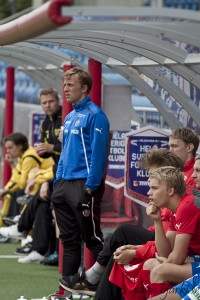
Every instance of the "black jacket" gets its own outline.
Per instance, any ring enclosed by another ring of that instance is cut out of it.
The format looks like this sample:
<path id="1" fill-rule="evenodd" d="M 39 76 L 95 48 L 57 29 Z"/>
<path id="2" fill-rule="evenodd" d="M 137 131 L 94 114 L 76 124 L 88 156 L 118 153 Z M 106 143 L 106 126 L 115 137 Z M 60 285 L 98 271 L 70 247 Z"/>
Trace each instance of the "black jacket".
<path id="1" fill-rule="evenodd" d="M 45 158 L 52 156 L 55 162 L 56 168 L 60 157 L 61 149 L 61 143 L 58 139 L 60 129 L 62 125 L 62 108 L 60 107 L 58 112 L 53 116 L 53 120 L 49 120 L 51 119 L 47 116 L 46 117 L 41 124 L 40 133 L 41 131 L 41 142 L 52 144 L 54 145 L 53 153 L 47 153 L 44 155 L 41 156 Z"/>

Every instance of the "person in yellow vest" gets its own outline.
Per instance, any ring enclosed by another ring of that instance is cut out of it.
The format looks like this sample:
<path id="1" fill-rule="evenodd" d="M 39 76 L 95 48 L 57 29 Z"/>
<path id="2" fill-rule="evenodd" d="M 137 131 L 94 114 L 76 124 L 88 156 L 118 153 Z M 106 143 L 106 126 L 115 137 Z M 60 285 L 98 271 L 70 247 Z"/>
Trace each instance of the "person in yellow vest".
<path id="1" fill-rule="evenodd" d="M 12 174 L 10 179 L 8 182 L 0 192 L 0 199 L 5 198 L 1 212 L 0 221 L 0 226 L 3 226 L 2 217 L 7 214 L 10 206 L 11 200 L 10 202 L 11 196 L 20 190 L 25 190 L 27 182 L 29 173 L 31 169 L 37 168 L 41 170 L 45 170 L 53 167 L 53 161 L 51 157 L 47 159 L 42 158 L 38 155 L 33 147 L 29 146 L 27 138 L 24 134 L 20 133 L 14 133 L 5 137 L 5 145 L 6 151 L 5 160 L 10 166 L 12 170 Z"/>
<path id="2" fill-rule="evenodd" d="M 49 168 L 45 169 L 35 168 L 31 169 L 28 175 L 28 177 L 24 193 L 22 196 L 18 196 L 16 200 L 18 204 L 23 205 L 29 204 L 28 203 L 38 191 L 43 183 L 53 179 L 54 178 L 54 174 L 53 170 L 54 162 L 53 163 Z"/>

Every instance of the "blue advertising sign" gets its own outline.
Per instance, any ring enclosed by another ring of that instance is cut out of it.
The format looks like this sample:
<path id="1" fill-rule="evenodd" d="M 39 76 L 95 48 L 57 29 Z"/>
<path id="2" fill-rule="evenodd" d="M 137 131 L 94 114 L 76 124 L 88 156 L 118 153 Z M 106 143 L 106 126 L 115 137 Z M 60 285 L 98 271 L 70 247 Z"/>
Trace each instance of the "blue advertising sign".
<path id="1" fill-rule="evenodd" d="M 33 145 L 36 143 L 40 142 L 41 138 L 40 129 L 41 123 L 44 119 L 45 118 L 45 114 L 43 113 L 32 113 L 31 118 L 31 122 L 30 135 L 31 133 L 30 140 L 30 144 Z"/>
<path id="2" fill-rule="evenodd" d="M 155 148 L 167 148 L 168 144 L 168 134 L 162 130 L 157 129 L 150 126 L 148 126 L 136 131 L 136 133 L 131 133 L 127 135 L 126 144 L 126 154 L 127 152 L 126 161 L 126 165 L 125 188 L 125 195 L 144 206 L 145 206 L 148 201 L 147 193 L 149 189 L 148 186 L 148 171 L 140 168 L 140 161 L 143 155 L 154 147 Z"/>
<path id="3" fill-rule="evenodd" d="M 125 159 L 125 138 L 127 131 L 114 131 L 110 133 L 112 134 L 112 135 L 110 143 L 110 146 L 108 158 L 108 163 L 107 170 L 106 183 L 116 187 L 121 184 L 124 180 Z"/>

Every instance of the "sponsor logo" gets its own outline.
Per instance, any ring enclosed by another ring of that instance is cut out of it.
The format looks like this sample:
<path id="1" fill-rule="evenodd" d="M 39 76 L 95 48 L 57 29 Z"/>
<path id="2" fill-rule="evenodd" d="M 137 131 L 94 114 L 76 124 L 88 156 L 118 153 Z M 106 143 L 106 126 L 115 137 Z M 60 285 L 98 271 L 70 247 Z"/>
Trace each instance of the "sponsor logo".
<path id="1" fill-rule="evenodd" d="M 87 116 L 83 114 L 78 114 L 78 117 L 83 118 L 85 118 Z"/>
<path id="2" fill-rule="evenodd" d="M 147 290 L 148 290 L 149 284 L 148 283 L 146 284 L 143 283 L 144 288 Z"/>
<path id="3" fill-rule="evenodd" d="M 138 268 L 140 264 L 135 264 L 137 265 L 123 265 L 123 267 L 126 271 L 130 271 L 134 270 Z"/>
<path id="4" fill-rule="evenodd" d="M 180 230 L 182 223 L 177 224 L 176 222 L 175 227 L 177 230 Z"/>
<path id="5" fill-rule="evenodd" d="M 100 128 L 95 128 L 95 130 L 100 132 L 102 135 L 102 132 L 103 128 L 98 129 Z"/>
<path id="6" fill-rule="evenodd" d="M 72 134 L 79 134 L 79 130 L 73 129 L 71 131 Z"/>
<path id="7" fill-rule="evenodd" d="M 149 186 L 149 185 L 148 181 L 133 181 L 133 186 Z"/>

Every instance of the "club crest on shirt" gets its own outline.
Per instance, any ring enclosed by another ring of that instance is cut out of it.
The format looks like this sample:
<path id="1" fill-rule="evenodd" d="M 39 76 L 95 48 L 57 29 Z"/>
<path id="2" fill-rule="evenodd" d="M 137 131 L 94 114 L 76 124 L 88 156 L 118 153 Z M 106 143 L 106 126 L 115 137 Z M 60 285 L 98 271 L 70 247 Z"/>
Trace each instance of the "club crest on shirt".
<path id="1" fill-rule="evenodd" d="M 75 126 L 78 126 L 80 124 L 80 120 L 78 120 L 75 122 Z"/>
<path id="2" fill-rule="evenodd" d="M 54 131 L 55 136 L 58 136 L 60 131 L 60 128 L 55 128 Z"/>
<path id="3" fill-rule="evenodd" d="M 83 216 L 85 217 L 89 217 L 90 213 L 90 210 L 88 209 L 86 209 L 82 211 Z"/>

